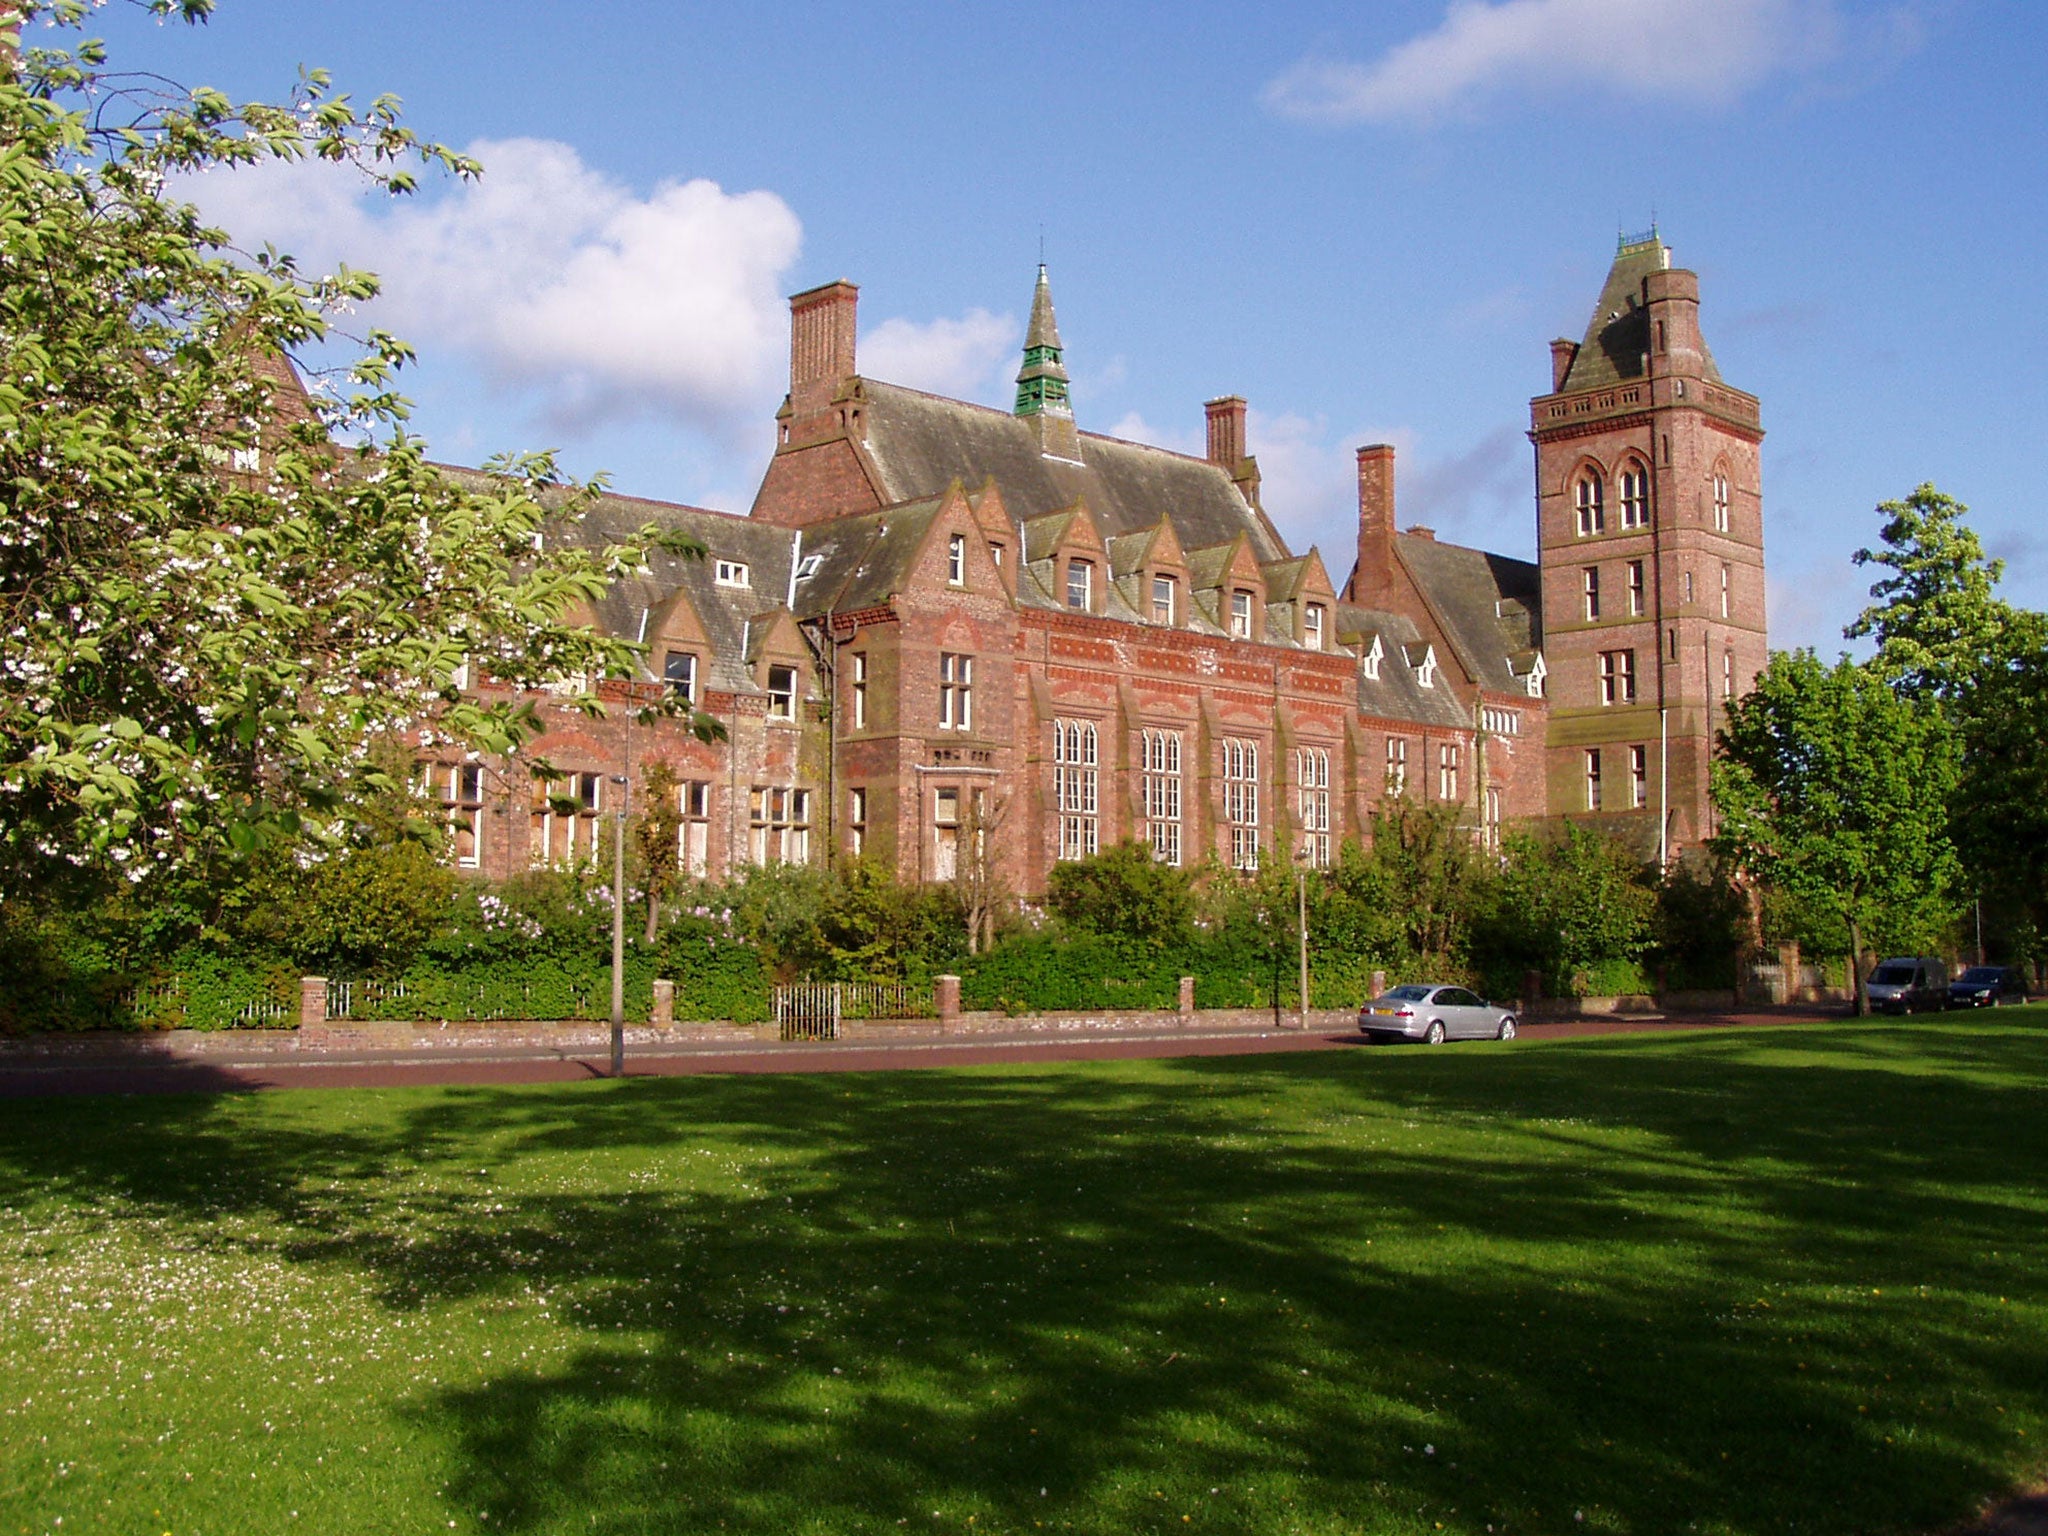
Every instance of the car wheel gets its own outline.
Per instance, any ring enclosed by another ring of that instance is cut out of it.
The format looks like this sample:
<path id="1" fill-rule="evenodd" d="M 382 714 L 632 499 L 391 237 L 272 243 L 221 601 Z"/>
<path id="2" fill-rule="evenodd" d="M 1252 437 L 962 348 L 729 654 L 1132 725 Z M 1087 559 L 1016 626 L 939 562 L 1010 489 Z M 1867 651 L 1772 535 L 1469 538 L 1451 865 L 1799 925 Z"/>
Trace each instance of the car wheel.
<path id="1" fill-rule="evenodd" d="M 1433 1020 L 1428 1027 L 1424 1039 L 1428 1045 L 1439 1045 L 1445 1042 L 1446 1036 L 1445 1028 L 1441 1020 Z"/>
<path id="2" fill-rule="evenodd" d="M 1517 1029 L 1516 1022 L 1512 1016 L 1507 1016 L 1502 1018 L 1498 1026 L 1497 1039 L 1504 1041 L 1511 1041 L 1516 1037 Z"/>

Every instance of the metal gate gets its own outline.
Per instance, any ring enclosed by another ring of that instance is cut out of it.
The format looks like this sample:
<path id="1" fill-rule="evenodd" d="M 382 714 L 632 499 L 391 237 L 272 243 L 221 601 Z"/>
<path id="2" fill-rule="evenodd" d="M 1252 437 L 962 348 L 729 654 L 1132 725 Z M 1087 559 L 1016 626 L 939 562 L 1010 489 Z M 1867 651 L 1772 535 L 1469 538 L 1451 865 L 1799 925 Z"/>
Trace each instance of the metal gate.
<path id="1" fill-rule="evenodd" d="M 774 990 L 775 1017 L 782 1041 L 836 1040 L 843 1019 L 889 1020 L 912 1020 L 936 1017 L 932 987 L 894 983 L 800 983 L 777 986 Z"/>

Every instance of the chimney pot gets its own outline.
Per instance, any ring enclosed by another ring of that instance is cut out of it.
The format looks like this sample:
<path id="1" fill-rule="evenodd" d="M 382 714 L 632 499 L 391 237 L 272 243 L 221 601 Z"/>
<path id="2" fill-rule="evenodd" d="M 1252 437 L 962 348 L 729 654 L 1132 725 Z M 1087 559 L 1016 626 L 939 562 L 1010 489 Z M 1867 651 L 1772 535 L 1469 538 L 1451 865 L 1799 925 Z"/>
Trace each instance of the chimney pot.
<path id="1" fill-rule="evenodd" d="M 1225 396 L 1206 402 L 1207 424 L 1207 459 L 1234 474 L 1238 466 L 1246 457 L 1246 433 L 1247 401 L 1241 396 Z"/>
<path id="2" fill-rule="evenodd" d="M 843 279 L 797 294 L 791 298 L 791 357 L 790 390 L 792 413 L 799 416 L 828 407 L 841 384 L 855 376 L 857 285 Z"/>
<path id="3" fill-rule="evenodd" d="M 1553 392 L 1561 391 L 1579 349 L 1577 344 L 1566 338 L 1557 338 L 1550 343 L 1553 371 Z"/>

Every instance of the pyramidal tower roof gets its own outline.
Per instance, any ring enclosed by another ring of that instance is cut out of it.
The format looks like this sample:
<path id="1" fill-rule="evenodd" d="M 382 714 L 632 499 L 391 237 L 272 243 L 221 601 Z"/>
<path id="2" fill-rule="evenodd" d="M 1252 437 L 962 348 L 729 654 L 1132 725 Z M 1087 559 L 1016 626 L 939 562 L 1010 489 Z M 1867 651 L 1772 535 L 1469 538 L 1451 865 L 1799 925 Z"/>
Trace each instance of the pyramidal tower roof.
<path id="1" fill-rule="evenodd" d="M 1649 316 L 1644 304 L 1644 281 L 1650 274 L 1672 267 L 1672 249 L 1662 241 L 1658 228 L 1654 224 L 1647 232 L 1618 236 L 1616 254 L 1579 348 L 1561 388 L 1567 390 L 1601 387 L 1642 376 L 1650 344 Z M 1707 377 L 1720 377 L 1710 355 L 1704 356 Z"/>

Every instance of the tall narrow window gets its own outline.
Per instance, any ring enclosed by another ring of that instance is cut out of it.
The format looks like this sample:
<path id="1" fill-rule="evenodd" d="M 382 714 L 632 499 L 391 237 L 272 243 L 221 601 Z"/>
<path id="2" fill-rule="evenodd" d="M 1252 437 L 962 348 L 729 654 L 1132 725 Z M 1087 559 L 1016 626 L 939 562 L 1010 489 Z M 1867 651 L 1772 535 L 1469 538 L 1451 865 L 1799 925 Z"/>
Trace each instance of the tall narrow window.
<path id="1" fill-rule="evenodd" d="M 1600 616 L 1600 569 L 1596 566 L 1582 569 L 1582 585 L 1584 616 L 1588 621 L 1597 620 Z"/>
<path id="2" fill-rule="evenodd" d="M 1648 475 L 1639 464 L 1632 464 L 1621 471 L 1619 479 L 1621 527 L 1627 529 L 1647 527 L 1649 522 Z"/>
<path id="3" fill-rule="evenodd" d="M 990 542 L 989 551 L 992 562 L 999 572 L 1004 568 L 1006 549 L 1001 542 Z"/>
<path id="4" fill-rule="evenodd" d="M 1389 737 L 1386 744 L 1386 791 L 1391 795 L 1405 795 L 1407 784 L 1407 742 L 1404 738 Z"/>
<path id="5" fill-rule="evenodd" d="M 664 660 L 664 679 L 675 695 L 687 702 L 696 702 L 697 657 L 692 653 L 671 650 L 666 652 Z"/>
<path id="6" fill-rule="evenodd" d="M 961 825 L 960 804 L 960 789 L 952 787 L 934 789 L 933 829 L 934 833 L 932 875 L 936 880 L 951 880 L 957 876 Z"/>
<path id="7" fill-rule="evenodd" d="M 708 873 L 709 820 L 711 784 L 707 781 L 687 781 L 678 786 L 678 798 L 681 821 L 678 831 L 680 867 L 693 878 L 704 878 Z"/>
<path id="8" fill-rule="evenodd" d="M 852 787 L 848 793 L 848 850 L 851 856 L 858 858 L 864 855 L 867 845 L 868 817 L 868 791 L 866 787 Z"/>
<path id="9" fill-rule="evenodd" d="M 753 862 L 759 865 L 779 863 L 802 864 L 808 862 L 809 816 L 809 791 L 805 789 L 770 786 L 754 786 L 750 799 L 750 831 Z"/>
<path id="10" fill-rule="evenodd" d="M 1687 606 L 1695 602 L 1695 590 L 1694 575 L 1692 571 L 1688 570 L 1683 573 L 1682 581 L 1683 601 Z"/>
<path id="11" fill-rule="evenodd" d="M 1724 699 L 1733 697 L 1734 667 L 1732 650 L 1724 650 L 1722 673 L 1722 695 Z"/>
<path id="12" fill-rule="evenodd" d="M 1647 745 L 1632 745 L 1629 749 L 1629 756 L 1631 791 L 1631 805 L 1640 810 L 1648 805 Z"/>
<path id="13" fill-rule="evenodd" d="M 553 782 L 536 780 L 529 836 L 529 858 L 534 865 L 573 865 L 589 860 L 595 854 L 602 801 L 603 775 L 590 772 L 570 773 Z"/>
<path id="14" fill-rule="evenodd" d="M 1712 479 L 1713 526 L 1719 532 L 1726 533 L 1730 531 L 1731 521 L 1730 508 L 1731 504 L 1730 483 L 1727 475 L 1716 473 Z"/>
<path id="15" fill-rule="evenodd" d="M 855 729 L 864 729 L 868 723 L 868 700 L 869 658 L 866 652 L 854 652 L 851 659 L 852 724 Z"/>
<path id="16" fill-rule="evenodd" d="M 789 666 L 770 666 L 768 670 L 768 700 L 767 715 L 770 720 L 790 721 L 794 719 L 797 682 L 796 668 Z"/>
<path id="17" fill-rule="evenodd" d="M 1447 802 L 1459 800 L 1460 746 L 1451 742 L 1439 745 L 1439 799 Z"/>
<path id="18" fill-rule="evenodd" d="M 1501 847 L 1503 827 L 1503 797 L 1501 787 L 1489 784 L 1484 791 L 1483 824 L 1484 845 L 1491 850 L 1497 850 Z"/>
<path id="19" fill-rule="evenodd" d="M 481 846 L 483 790 L 483 774 L 480 764 L 435 765 L 430 771 L 440 793 L 444 815 L 451 832 L 453 853 L 457 867 L 475 869 L 481 866 Z"/>
<path id="20" fill-rule="evenodd" d="M 1154 623 L 1172 627 L 1176 622 L 1176 582 L 1172 576 L 1156 575 L 1152 578 L 1152 616 Z"/>
<path id="21" fill-rule="evenodd" d="M 1302 835 L 1302 851 L 1313 868 L 1328 868 L 1331 861 L 1330 753 L 1325 749 L 1306 748 L 1296 751 L 1298 813 Z"/>
<path id="22" fill-rule="evenodd" d="M 1321 604 L 1309 603 L 1304 609 L 1304 644 L 1308 649 L 1321 651 L 1324 644 L 1325 610 Z"/>
<path id="23" fill-rule="evenodd" d="M 1606 705 L 1633 703 L 1636 698 L 1635 667 L 1635 654 L 1632 649 L 1600 652 L 1601 702 Z"/>
<path id="24" fill-rule="evenodd" d="M 1068 565 L 1067 577 L 1066 602 L 1069 608 L 1081 611 L 1092 611 L 1093 567 L 1091 562 L 1084 560 L 1071 560 Z"/>
<path id="25" fill-rule="evenodd" d="M 971 729 L 972 719 L 971 699 L 972 671 L 972 657 L 942 652 L 940 659 L 940 687 L 939 728 L 964 731 Z"/>
<path id="26" fill-rule="evenodd" d="M 1252 872 L 1258 868 L 1260 841 L 1259 748 L 1255 741 L 1225 737 L 1222 743 L 1225 821 L 1229 825 L 1231 840 L 1230 860 L 1232 869 Z"/>
<path id="27" fill-rule="evenodd" d="M 1178 732 L 1147 729 L 1143 734 L 1143 797 L 1149 837 L 1156 859 L 1175 868 L 1182 863 L 1182 742 Z"/>
<path id="28" fill-rule="evenodd" d="M 1731 607 L 1731 566 L 1723 562 L 1720 571 L 1720 616 L 1724 619 L 1730 617 Z"/>
<path id="29" fill-rule="evenodd" d="M 1602 809 L 1601 780 L 1601 754 L 1598 748 L 1588 748 L 1584 754 L 1585 792 L 1586 807 L 1590 812 Z"/>
<path id="30" fill-rule="evenodd" d="M 1643 561 L 1635 560 L 1627 563 L 1628 610 L 1631 616 L 1641 616 L 1645 610 L 1645 573 Z"/>
<path id="31" fill-rule="evenodd" d="M 966 540 L 964 535 L 956 533 L 949 536 L 948 553 L 948 583 L 954 586 L 963 585 L 965 581 L 966 547 Z"/>
<path id="32" fill-rule="evenodd" d="M 1574 494 L 1578 535 L 1585 536 L 1604 532 L 1604 490 L 1600 475 L 1590 470 L 1583 473 L 1577 481 Z"/>
<path id="33" fill-rule="evenodd" d="M 1230 593 L 1230 612 L 1229 627 L 1231 636 L 1248 640 L 1253 634 L 1253 598 L 1251 592 L 1239 589 Z"/>
<path id="34" fill-rule="evenodd" d="M 1097 785 L 1098 739 L 1096 726 L 1092 722 L 1055 719 L 1055 797 L 1060 819 L 1060 859 L 1077 860 L 1093 856 L 1098 850 Z"/>

